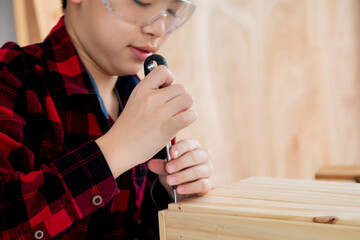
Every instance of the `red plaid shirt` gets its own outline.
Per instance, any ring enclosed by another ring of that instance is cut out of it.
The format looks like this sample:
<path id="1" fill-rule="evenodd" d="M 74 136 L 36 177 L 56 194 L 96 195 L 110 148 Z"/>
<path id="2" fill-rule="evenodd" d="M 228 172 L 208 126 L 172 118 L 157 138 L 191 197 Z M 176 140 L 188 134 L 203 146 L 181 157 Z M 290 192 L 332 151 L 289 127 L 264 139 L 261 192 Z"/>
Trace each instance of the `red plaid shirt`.
<path id="1" fill-rule="evenodd" d="M 157 217 L 158 205 L 166 206 L 169 199 L 165 191 L 144 163 L 114 179 L 112 174 L 102 153 L 94 141 L 111 127 L 113 121 L 107 115 L 92 79 L 76 52 L 67 32 L 62 18 L 42 43 L 21 48 L 13 43 L 7 43 L 0 50 L 0 239 L 47 239 L 55 237 L 62 239 L 157 239 Z M 125 102 L 138 82 L 137 76 L 120 77 L 116 86 L 121 101 Z M 155 190 L 158 200 L 156 205 L 153 194 Z M 127 161 L 120 156 L 118 161 Z"/>

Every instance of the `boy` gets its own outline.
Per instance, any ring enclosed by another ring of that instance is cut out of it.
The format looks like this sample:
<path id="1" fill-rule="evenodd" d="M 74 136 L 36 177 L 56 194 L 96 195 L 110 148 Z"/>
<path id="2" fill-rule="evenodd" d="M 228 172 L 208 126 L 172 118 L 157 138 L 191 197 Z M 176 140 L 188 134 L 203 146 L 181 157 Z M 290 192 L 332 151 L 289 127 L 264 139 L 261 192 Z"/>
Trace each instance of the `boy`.
<path id="1" fill-rule="evenodd" d="M 13 43 L 6 43 L 0 52 L 0 239 L 48 239 L 52 238 L 67 239 L 157 239 L 157 210 L 166 207 L 172 198 L 171 185 L 176 185 L 180 198 L 195 194 L 200 195 L 207 193 L 211 188 L 210 176 L 212 169 L 209 150 L 203 148 L 193 139 L 181 140 L 174 144 L 170 151 L 173 160 L 168 164 L 162 159 L 150 159 L 166 145 L 179 131 L 195 121 L 196 114 L 191 108 L 193 100 L 180 84 L 173 84 L 173 76 L 165 67 L 159 66 L 140 82 L 135 74 L 140 70 L 146 57 L 157 51 L 171 33 L 189 18 L 194 9 L 193 3 L 187 0 L 71 0 L 63 0 L 65 14 L 42 43 L 21 48 Z"/>

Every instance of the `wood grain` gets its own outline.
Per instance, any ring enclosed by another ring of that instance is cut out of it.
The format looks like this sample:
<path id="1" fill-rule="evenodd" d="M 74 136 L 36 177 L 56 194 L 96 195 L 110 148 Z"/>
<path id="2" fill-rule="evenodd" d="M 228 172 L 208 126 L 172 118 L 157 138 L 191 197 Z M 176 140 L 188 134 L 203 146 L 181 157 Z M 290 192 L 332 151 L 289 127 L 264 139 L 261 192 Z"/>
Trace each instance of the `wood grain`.
<path id="1" fill-rule="evenodd" d="M 263 176 L 312 179 L 319 168 L 325 164 L 360 165 L 360 2 L 356 0 L 321 0 L 317 1 L 279 0 L 198 0 L 198 9 L 191 21 L 169 39 L 168 45 L 162 50 L 178 80 L 186 85 L 195 98 L 195 108 L 199 115 L 198 121 L 180 134 L 185 137 L 194 135 L 205 146 L 210 147 L 213 153 L 213 161 L 215 168 L 215 182 L 220 186 L 250 176 Z"/>
<path id="2" fill-rule="evenodd" d="M 344 226 L 337 226 L 336 228 L 328 224 L 316 224 L 300 222 L 292 222 L 281 220 L 276 220 L 252 218 L 235 216 L 221 216 L 213 214 L 192 213 L 186 212 L 180 214 L 170 211 L 165 213 L 165 219 L 167 228 L 166 237 L 160 240 L 173 240 L 177 239 L 196 240 L 210 240 L 214 239 L 229 240 L 240 240 L 244 239 L 251 240 L 255 239 L 260 240 L 277 240 L 281 239 L 292 240 L 301 240 L 305 239 L 320 240 L 352 240 L 360 238 L 360 232 L 358 227 Z"/>
<path id="3" fill-rule="evenodd" d="M 307 180 L 266 178 L 249 178 L 242 181 L 231 184 L 214 190 L 205 196 L 198 198 L 192 198 L 181 202 L 177 204 L 170 204 L 168 209 L 173 211 L 207 213 L 211 213 L 249 217 L 254 217 L 271 219 L 299 221 L 306 222 L 332 222 L 333 224 L 355 226 L 360 227 L 360 185 L 353 183 L 343 183 Z"/>
<path id="4" fill-rule="evenodd" d="M 360 182 L 360 166 L 352 166 L 332 165 L 323 165 L 316 173 L 315 178 L 318 179 L 342 180 L 352 180 L 356 182 Z"/>
<path id="5" fill-rule="evenodd" d="M 276 239 L 358 239 L 360 235 L 360 184 L 288 179 L 264 178 L 249 178 L 242 181 L 223 187 L 214 190 L 202 197 L 188 199 L 175 204 L 170 204 L 168 209 L 160 212 L 161 239 L 261 239 L 265 240 Z"/>

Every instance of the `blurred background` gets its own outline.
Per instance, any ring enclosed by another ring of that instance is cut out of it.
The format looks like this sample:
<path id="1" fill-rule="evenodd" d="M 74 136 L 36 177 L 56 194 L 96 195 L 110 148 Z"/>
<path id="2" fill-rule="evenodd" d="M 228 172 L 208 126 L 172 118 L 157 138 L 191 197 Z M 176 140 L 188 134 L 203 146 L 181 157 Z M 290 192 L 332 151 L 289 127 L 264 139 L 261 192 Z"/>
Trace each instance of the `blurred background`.
<path id="1" fill-rule="evenodd" d="M 211 149 L 213 154 L 214 174 L 215 185 L 220 186 L 251 176 L 261 176 L 312 179 L 320 167 L 327 164 L 360 166 L 360 0 L 194 0 L 198 7 L 191 20 L 182 28 L 171 36 L 161 52 L 166 58 L 178 82 L 183 83 L 195 99 L 194 108 L 199 114 L 197 122 L 179 134 L 178 138 L 195 137 L 202 145 Z M 1 44 L 7 41 L 17 41 L 20 45 L 24 45 L 41 41 L 46 35 L 62 14 L 60 0 L 3 0 L 0 4 L 0 18 Z"/>
<path id="2" fill-rule="evenodd" d="M 7 41 L 16 41 L 15 27 L 14 18 L 13 4 L 12 0 L 4 0 L 0 2 L 0 32 L 1 30 L 0 39 L 0 45 Z"/>

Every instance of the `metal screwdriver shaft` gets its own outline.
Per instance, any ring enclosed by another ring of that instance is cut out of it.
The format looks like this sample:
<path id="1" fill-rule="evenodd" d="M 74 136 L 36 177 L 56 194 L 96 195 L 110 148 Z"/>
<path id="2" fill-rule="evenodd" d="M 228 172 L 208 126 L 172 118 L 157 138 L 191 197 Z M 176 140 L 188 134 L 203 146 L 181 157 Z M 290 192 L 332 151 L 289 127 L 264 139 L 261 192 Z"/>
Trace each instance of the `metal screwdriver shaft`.
<path id="1" fill-rule="evenodd" d="M 171 161 L 172 157 L 171 159 L 170 152 L 170 148 L 172 145 L 170 141 L 166 146 L 166 159 L 168 162 Z M 177 196 L 176 187 L 174 184 L 172 187 L 174 198 L 174 203 L 177 204 Z"/>

